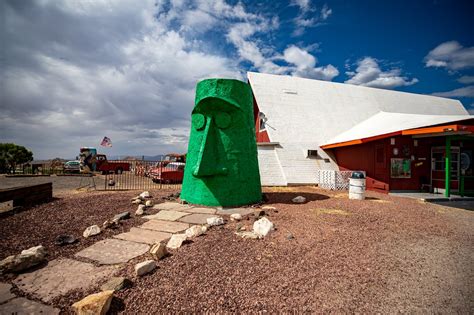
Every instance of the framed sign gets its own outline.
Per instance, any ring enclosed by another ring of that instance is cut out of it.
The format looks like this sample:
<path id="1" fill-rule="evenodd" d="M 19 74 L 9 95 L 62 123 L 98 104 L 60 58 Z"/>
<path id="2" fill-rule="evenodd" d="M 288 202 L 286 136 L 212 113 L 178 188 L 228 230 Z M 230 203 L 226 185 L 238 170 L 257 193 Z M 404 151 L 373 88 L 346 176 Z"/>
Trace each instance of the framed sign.
<path id="1" fill-rule="evenodd" d="M 411 178 L 411 159 L 397 158 L 391 158 L 391 178 Z"/>

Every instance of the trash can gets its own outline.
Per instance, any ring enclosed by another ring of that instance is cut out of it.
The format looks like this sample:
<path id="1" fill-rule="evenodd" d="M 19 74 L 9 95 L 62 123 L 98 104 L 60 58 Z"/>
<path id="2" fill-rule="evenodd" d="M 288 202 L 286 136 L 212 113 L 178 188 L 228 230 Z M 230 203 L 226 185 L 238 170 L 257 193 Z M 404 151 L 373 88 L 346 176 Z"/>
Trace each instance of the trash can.
<path id="1" fill-rule="evenodd" d="M 365 198 L 366 180 L 364 172 L 359 171 L 353 171 L 349 179 L 349 199 L 362 200 L 366 199 Z"/>

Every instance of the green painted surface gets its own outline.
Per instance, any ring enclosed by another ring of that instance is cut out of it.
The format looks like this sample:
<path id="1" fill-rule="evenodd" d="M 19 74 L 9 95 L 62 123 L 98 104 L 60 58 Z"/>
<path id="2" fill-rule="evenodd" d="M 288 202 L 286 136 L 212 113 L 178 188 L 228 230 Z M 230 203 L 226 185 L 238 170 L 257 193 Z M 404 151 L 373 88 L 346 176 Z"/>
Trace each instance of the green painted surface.
<path id="1" fill-rule="evenodd" d="M 258 164 L 253 112 L 253 96 L 249 85 L 241 81 L 225 79 L 208 79 L 197 83 L 195 105 L 192 114 L 192 123 L 181 195 L 181 199 L 193 204 L 212 206 L 237 206 L 251 204 L 261 201 L 261 188 Z"/>
<path id="2" fill-rule="evenodd" d="M 445 162 L 445 197 L 450 197 L 450 193 L 451 175 L 451 138 L 448 136 L 446 136 L 446 149 L 445 155 L 446 153 Z"/>

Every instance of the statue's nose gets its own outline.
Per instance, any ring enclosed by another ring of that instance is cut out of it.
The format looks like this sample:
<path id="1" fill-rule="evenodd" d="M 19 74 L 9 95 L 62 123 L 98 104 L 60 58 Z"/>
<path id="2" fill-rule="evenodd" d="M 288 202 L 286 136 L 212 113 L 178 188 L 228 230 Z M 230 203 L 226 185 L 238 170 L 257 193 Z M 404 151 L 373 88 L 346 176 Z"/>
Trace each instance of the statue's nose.
<path id="1" fill-rule="evenodd" d="M 223 152 L 219 152 L 218 147 L 219 139 L 216 128 L 214 125 L 211 117 L 208 117 L 206 121 L 206 125 L 201 145 L 199 152 L 197 161 L 193 171 L 193 175 L 197 177 L 209 176 L 216 175 L 227 174 L 227 168 L 219 166 L 221 158 L 219 154 L 223 154 Z"/>

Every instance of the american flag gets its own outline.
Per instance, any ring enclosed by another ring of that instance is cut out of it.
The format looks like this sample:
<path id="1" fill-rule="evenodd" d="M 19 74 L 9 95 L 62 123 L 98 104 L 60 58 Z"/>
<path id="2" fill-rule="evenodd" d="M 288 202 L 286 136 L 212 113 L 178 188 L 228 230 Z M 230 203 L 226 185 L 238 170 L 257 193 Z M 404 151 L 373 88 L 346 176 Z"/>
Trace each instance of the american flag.
<path id="1" fill-rule="evenodd" d="M 103 146 L 108 147 L 112 147 L 112 142 L 110 138 L 106 137 L 104 137 L 100 145 Z"/>

